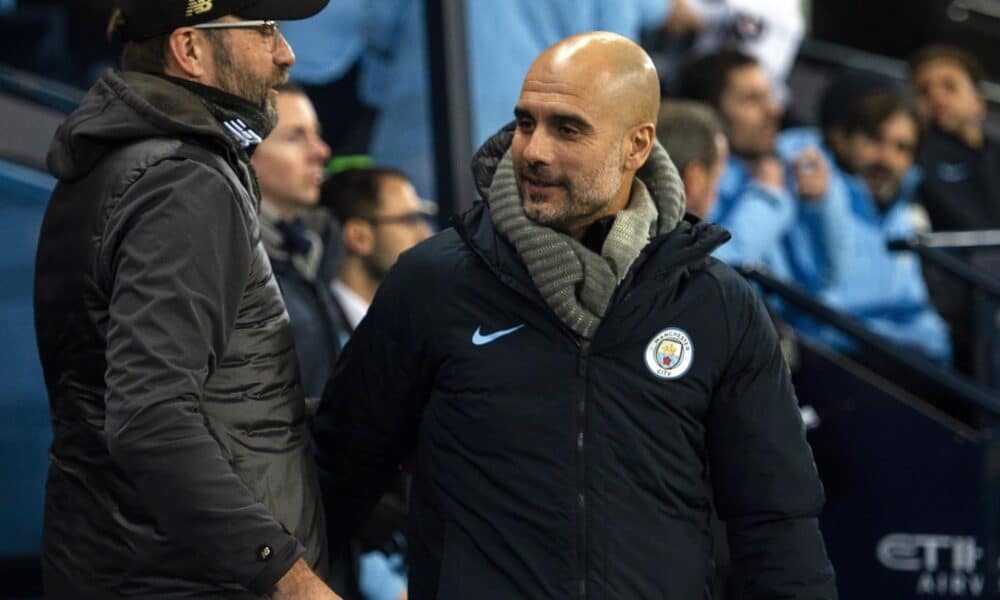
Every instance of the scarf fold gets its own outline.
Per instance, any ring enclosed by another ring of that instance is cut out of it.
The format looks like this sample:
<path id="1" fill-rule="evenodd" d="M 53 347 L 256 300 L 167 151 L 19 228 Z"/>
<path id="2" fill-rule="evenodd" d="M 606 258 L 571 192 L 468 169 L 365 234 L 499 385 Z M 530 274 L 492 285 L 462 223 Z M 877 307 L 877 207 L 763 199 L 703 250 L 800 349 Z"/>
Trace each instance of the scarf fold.
<path id="1" fill-rule="evenodd" d="M 536 223 L 525 215 L 515 176 L 510 150 L 505 153 L 494 174 L 487 200 L 497 232 L 510 242 L 526 267 L 536 288 L 556 315 L 577 334 L 586 339 L 592 338 L 606 311 L 615 290 L 652 237 L 673 230 L 683 217 L 684 209 L 683 188 L 676 170 L 663 148 L 657 142 L 647 163 L 634 179 L 627 207 L 618 213 L 599 255 L 566 234 Z"/>

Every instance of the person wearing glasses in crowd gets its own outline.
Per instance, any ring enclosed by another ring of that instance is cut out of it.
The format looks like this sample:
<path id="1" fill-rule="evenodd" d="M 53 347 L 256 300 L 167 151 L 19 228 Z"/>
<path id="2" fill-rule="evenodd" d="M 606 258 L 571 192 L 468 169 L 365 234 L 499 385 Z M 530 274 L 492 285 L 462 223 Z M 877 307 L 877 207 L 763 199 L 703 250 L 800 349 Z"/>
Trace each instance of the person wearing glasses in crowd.
<path id="1" fill-rule="evenodd" d="M 258 215 L 260 196 L 249 156 L 275 126 L 277 89 L 284 82 L 295 55 L 278 30 L 277 19 L 305 19 L 323 8 L 328 0 L 121 0 L 108 29 L 124 40 L 121 69 L 106 72 L 57 132 L 48 157 L 48 168 L 58 179 L 41 230 L 36 266 L 35 307 L 37 338 L 50 401 L 54 437 L 46 493 L 42 565 L 47 596 L 61 598 L 155 597 L 270 598 L 338 598 L 323 582 L 328 556 L 306 409 L 289 320 L 262 243 Z"/>
<path id="2" fill-rule="evenodd" d="M 342 319 L 346 326 L 344 344 L 365 316 L 379 286 L 402 253 L 429 237 L 432 231 L 428 221 L 435 213 L 436 205 L 420 199 L 410 181 L 400 172 L 393 169 L 372 167 L 345 170 L 330 177 L 322 187 L 321 204 L 331 212 L 340 224 L 344 247 L 344 257 L 339 273 L 330 286 Z M 343 579 L 343 597 L 370 600 L 406 600 L 407 579 L 402 567 L 406 547 L 404 535 L 409 477 L 399 473 L 390 491 L 383 496 L 358 533 L 343 546 L 330 549 L 341 555 L 334 565 L 336 576 Z"/>
<path id="3" fill-rule="evenodd" d="M 330 177 L 323 185 L 321 203 L 331 211 L 341 225 L 345 254 L 340 271 L 332 285 L 333 292 L 346 320 L 350 332 L 354 331 L 366 313 L 381 282 L 402 253 L 430 236 L 432 231 L 427 220 L 435 214 L 435 205 L 419 198 L 412 184 L 401 172 L 386 168 L 361 168 L 345 170 Z"/>

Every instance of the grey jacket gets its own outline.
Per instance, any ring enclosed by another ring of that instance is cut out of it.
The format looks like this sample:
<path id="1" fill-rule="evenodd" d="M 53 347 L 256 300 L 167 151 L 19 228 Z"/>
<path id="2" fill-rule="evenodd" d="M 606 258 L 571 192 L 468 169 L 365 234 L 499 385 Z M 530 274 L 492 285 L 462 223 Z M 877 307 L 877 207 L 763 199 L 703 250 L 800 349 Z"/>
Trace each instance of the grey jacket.
<path id="1" fill-rule="evenodd" d="M 250 598 L 266 594 L 300 555 L 321 572 L 327 563 L 323 516 L 311 453 L 312 443 L 288 317 L 260 240 L 256 183 L 245 152 L 229 138 L 198 95 L 156 76 L 108 71 L 59 130 L 49 153 L 49 169 L 59 178 L 42 226 L 36 266 L 35 314 L 38 343 L 50 400 L 54 437 L 46 493 L 43 557 L 46 592 L 51 596 L 225 597 Z"/>

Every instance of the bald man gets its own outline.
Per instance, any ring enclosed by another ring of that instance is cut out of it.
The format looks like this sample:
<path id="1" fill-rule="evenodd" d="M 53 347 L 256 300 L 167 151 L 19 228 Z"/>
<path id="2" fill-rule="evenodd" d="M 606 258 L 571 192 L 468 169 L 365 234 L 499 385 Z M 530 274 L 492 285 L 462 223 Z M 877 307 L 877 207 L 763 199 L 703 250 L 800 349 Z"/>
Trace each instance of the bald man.
<path id="1" fill-rule="evenodd" d="M 315 424 L 333 547 L 348 534 L 404 463 L 414 468 L 409 534 L 410 599 L 419 600 L 590 598 L 692 600 L 711 597 L 713 570 L 709 517 L 713 501 L 704 476 L 710 463 L 715 506 L 728 524 L 733 566 L 732 597 L 835 599 L 833 576 L 816 523 L 823 495 L 774 330 L 760 302 L 739 275 L 708 255 L 729 236 L 717 226 L 685 219 L 682 183 L 655 135 L 659 86 L 651 60 L 638 46 L 615 34 L 593 33 L 565 39 L 536 58 L 524 81 L 512 123 L 479 149 L 473 168 L 483 199 L 454 226 L 404 254 L 388 275 L 338 365 Z"/>

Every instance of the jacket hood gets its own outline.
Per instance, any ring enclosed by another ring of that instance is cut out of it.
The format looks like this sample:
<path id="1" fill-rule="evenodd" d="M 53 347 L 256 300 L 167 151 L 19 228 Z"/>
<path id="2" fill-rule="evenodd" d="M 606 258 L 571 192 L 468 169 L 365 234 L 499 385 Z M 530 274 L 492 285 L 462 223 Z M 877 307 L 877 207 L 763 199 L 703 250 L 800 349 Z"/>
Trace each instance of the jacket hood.
<path id="1" fill-rule="evenodd" d="M 685 199 L 682 185 L 674 165 L 660 143 L 655 140 L 653 149 L 645 165 L 635 175 L 644 183 L 657 208 L 659 215 L 659 228 L 661 232 L 669 231 L 683 219 L 685 212 Z M 472 173 L 478 192 L 483 199 L 487 199 L 492 181 L 499 164 L 512 143 L 516 122 L 510 122 L 484 143 L 476 153 L 472 161 Z"/>
<path id="2" fill-rule="evenodd" d="M 50 172 L 61 181 L 72 181 L 87 175 L 104 156 L 123 145 L 155 137 L 200 138 L 201 143 L 216 147 L 228 156 L 238 150 L 198 95 L 184 88 L 155 75 L 128 71 L 107 70 L 86 95 L 80 106 L 57 130 L 48 152 L 47 165 Z"/>

